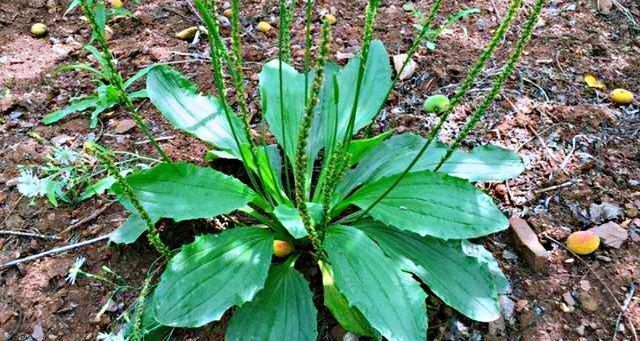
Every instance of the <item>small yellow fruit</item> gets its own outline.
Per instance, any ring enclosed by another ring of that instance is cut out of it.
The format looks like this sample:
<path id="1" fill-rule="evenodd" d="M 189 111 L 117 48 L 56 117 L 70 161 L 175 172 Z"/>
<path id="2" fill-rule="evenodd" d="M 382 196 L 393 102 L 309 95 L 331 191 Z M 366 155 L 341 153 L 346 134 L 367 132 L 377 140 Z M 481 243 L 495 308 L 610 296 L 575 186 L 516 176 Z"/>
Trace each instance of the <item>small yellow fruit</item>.
<path id="1" fill-rule="evenodd" d="M 273 245 L 273 254 L 278 257 L 284 257 L 290 254 L 294 249 L 292 245 L 285 241 L 279 240 L 274 240 Z"/>
<path id="2" fill-rule="evenodd" d="M 601 82 L 593 75 L 589 74 L 588 74 L 584 76 L 584 80 L 588 87 L 597 89 L 602 90 L 606 89 L 606 86 Z"/>
<path id="3" fill-rule="evenodd" d="M 31 26 L 31 33 L 35 35 L 36 37 L 40 37 L 46 34 L 48 30 L 46 25 L 45 25 L 41 23 L 37 23 Z"/>
<path id="4" fill-rule="evenodd" d="M 326 14 L 324 17 L 324 18 L 328 23 L 332 25 L 336 23 L 337 21 L 336 17 L 334 15 L 330 14 Z"/>
<path id="5" fill-rule="evenodd" d="M 232 9 L 230 8 L 228 8 L 223 11 L 223 15 L 226 17 L 231 18 L 232 14 Z"/>
<path id="6" fill-rule="evenodd" d="M 112 8 L 117 9 L 121 8 L 123 5 L 122 0 L 111 0 L 110 3 Z"/>
<path id="7" fill-rule="evenodd" d="M 579 231 L 571 234 L 567 239 L 566 244 L 569 249 L 573 252 L 580 255 L 586 255 L 591 253 L 598 249 L 600 243 L 600 239 L 594 232 L 590 231 Z"/>
<path id="8" fill-rule="evenodd" d="M 256 27 L 256 29 L 260 32 L 265 33 L 269 32 L 272 28 L 272 27 L 268 22 L 264 21 L 260 21 Z"/>
<path id="9" fill-rule="evenodd" d="M 198 26 L 193 26 L 185 29 L 175 34 L 175 37 L 182 40 L 188 40 L 194 38 L 195 35 L 198 30 Z"/>
<path id="10" fill-rule="evenodd" d="M 614 103 L 621 104 L 630 104 L 633 102 L 634 94 L 629 91 L 624 89 L 618 88 L 619 89 L 614 89 L 610 94 L 610 98 Z"/>

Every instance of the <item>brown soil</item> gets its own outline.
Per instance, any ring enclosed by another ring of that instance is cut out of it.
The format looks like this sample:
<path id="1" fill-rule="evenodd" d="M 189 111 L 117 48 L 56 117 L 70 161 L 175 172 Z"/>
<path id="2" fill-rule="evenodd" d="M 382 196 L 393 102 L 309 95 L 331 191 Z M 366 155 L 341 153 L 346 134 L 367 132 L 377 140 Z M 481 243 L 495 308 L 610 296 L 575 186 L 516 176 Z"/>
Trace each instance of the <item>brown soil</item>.
<path id="1" fill-rule="evenodd" d="M 640 37 L 623 10 L 640 22 L 640 2 L 622 0 L 605 15 L 590 2 L 553 0 L 546 5 L 533 38 L 509 83 L 467 145 L 491 143 L 518 150 L 528 165 L 523 175 L 505 183 L 484 184 L 508 215 L 524 215 L 552 256 L 544 270 L 533 270 L 516 249 L 509 230 L 479 241 L 492 251 L 511 280 L 513 290 L 504 301 L 515 305 L 512 318 L 487 325 L 471 321 L 430 299 L 430 340 L 611 340 L 622 305 L 630 288 L 638 284 L 640 205 L 640 117 L 638 105 L 618 106 L 611 104 L 606 93 L 587 89 L 581 77 L 591 72 L 611 88 L 623 87 L 640 96 Z M 140 131 L 114 135 L 113 127 L 127 115 L 119 110 L 101 116 L 101 124 L 94 132 L 88 128 L 86 116 L 79 114 L 49 127 L 39 121 L 50 111 L 65 106 L 70 98 L 93 91 L 90 75 L 80 72 L 52 73 L 60 65 L 88 61 L 82 45 L 88 41 L 88 33 L 77 12 L 62 17 L 67 5 L 59 0 L 16 0 L 0 2 L 0 95 L 9 90 L 0 103 L 0 229 L 30 231 L 59 236 L 61 241 L 0 235 L 0 264 L 62 245 L 66 240 L 85 240 L 107 233 L 120 226 L 126 215 L 121 206 L 114 204 L 96 218 L 65 235 L 59 235 L 66 227 L 109 203 L 106 197 L 91 199 L 77 206 L 53 208 L 43 199 L 31 203 L 6 182 L 18 175 L 17 165 L 41 164 L 50 146 L 39 142 L 29 132 L 38 132 L 46 141 L 67 134 L 69 145 L 79 147 L 93 133 L 108 147 L 154 155 Z M 143 239 L 127 247 L 110 247 L 100 244 L 0 270 L 0 340 L 92 340 L 133 303 L 147 270 L 158 257 Z M 419 66 L 413 77 L 400 85 L 387 104 L 375 128 L 426 133 L 437 119 L 421 112 L 422 101 L 436 90 L 452 95 L 506 11 L 506 2 L 474 0 L 465 2 L 445 1 L 443 11 L 449 15 L 462 7 L 476 7 L 483 11 L 446 31 L 435 52 L 420 50 L 416 59 Z M 213 88 L 211 71 L 206 61 L 178 62 L 207 55 L 203 41 L 193 46 L 174 38 L 174 32 L 199 23 L 186 1 L 144 0 L 139 5 L 125 4 L 136 12 L 138 19 L 119 19 L 110 23 L 116 33 L 110 42 L 122 71 L 129 75 L 146 64 L 171 62 L 208 92 Z M 627 230 L 630 237 L 619 249 L 603 246 L 593 255 L 577 258 L 553 241 L 564 242 L 569 233 L 599 225 L 588 217 L 589 205 L 605 202 L 622 207 L 622 213 L 612 220 Z M 358 51 L 365 1 L 320 1 L 318 6 L 336 14 L 332 55 Z M 527 12 L 523 10 L 496 57 L 442 132 L 441 139 L 449 142 L 479 102 L 511 49 Z M 413 37 L 411 14 L 402 10 L 403 0 L 383 1 L 374 36 L 383 40 L 390 54 L 403 53 Z M 201 163 L 207 147 L 192 138 L 179 134 L 147 104 L 141 107 L 156 136 L 171 137 L 161 143 L 173 158 Z M 256 74 L 263 62 L 277 56 L 276 37 L 252 31 L 243 36 L 251 109 L 257 113 L 259 106 Z M 103 316 L 95 317 L 108 300 L 113 287 L 99 281 L 82 277 L 74 286 L 63 280 L 70 266 L 79 255 L 87 258 L 85 269 L 98 273 L 104 264 L 121 276 L 132 288 L 112 297 L 114 302 Z M 277 17 L 277 0 L 247 1 L 243 14 L 244 26 L 254 27 L 256 22 Z M 633 340 L 632 327 L 640 328 L 640 297 L 636 290 L 618 327 L 618 339 Z M 219 340 L 224 335 L 224 321 L 198 330 L 177 331 L 173 337 L 178 340 Z M 332 339 L 341 332 L 327 312 L 321 313 L 320 338 Z M 301 63 L 303 14 L 295 17 L 293 45 L 297 63 Z M 28 30 L 34 22 L 44 22 L 51 31 L 43 38 L 33 38 Z M 165 225 L 163 233 L 168 241 L 179 227 L 181 237 L 194 227 Z M 428 3 L 415 1 L 414 5 L 427 12 Z"/>

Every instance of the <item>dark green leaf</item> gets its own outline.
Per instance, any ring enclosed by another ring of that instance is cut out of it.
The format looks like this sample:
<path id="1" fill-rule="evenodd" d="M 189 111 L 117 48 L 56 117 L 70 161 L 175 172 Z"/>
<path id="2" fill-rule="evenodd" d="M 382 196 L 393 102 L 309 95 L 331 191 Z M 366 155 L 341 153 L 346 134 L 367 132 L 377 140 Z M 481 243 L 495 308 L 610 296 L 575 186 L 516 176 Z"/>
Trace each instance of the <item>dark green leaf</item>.
<path id="1" fill-rule="evenodd" d="M 147 93 L 151 101 L 164 117 L 171 122 L 173 126 L 197 137 L 202 140 L 211 144 L 225 152 L 224 157 L 230 157 L 241 158 L 241 154 L 232 134 L 231 128 L 224 113 L 224 109 L 219 100 L 213 97 L 199 94 L 197 89 L 189 80 L 173 69 L 167 66 L 155 66 L 147 74 Z M 247 143 L 246 136 L 242 133 L 241 122 L 236 116 L 232 115 L 235 129 L 241 144 Z"/>
<path id="2" fill-rule="evenodd" d="M 45 116 L 43 119 L 43 123 L 48 125 L 56 122 L 73 113 L 77 112 L 81 112 L 95 106 L 98 102 L 97 97 L 93 96 L 83 98 L 74 100 L 70 104 L 70 105 L 62 109 Z"/>
<path id="3" fill-rule="evenodd" d="M 302 218 L 299 211 L 297 209 L 284 204 L 281 204 L 276 207 L 273 212 L 277 219 L 287 230 L 294 238 L 298 239 L 306 237 L 308 233 L 304 226 Z"/>
<path id="4" fill-rule="evenodd" d="M 152 66 L 150 67 L 146 67 L 139 70 L 137 72 L 124 82 L 124 88 L 127 89 L 140 79 L 148 74 L 148 72 L 154 67 Z"/>
<path id="5" fill-rule="evenodd" d="M 404 134 L 394 136 L 383 142 L 362 158 L 357 167 L 346 174 L 339 184 L 336 191 L 341 199 L 360 185 L 373 182 L 383 178 L 402 173 L 417 154 L 420 148 L 424 145 L 425 139 L 413 134 Z M 517 176 L 525 169 L 521 158 L 512 151 L 496 146 L 481 146 L 474 149 L 469 153 L 457 150 L 438 171 L 457 177 L 466 179 L 473 182 L 488 181 L 503 181 Z M 425 170 L 433 170 L 447 150 L 447 146 L 437 141 L 428 148 L 412 169 L 413 172 Z"/>
<path id="6" fill-rule="evenodd" d="M 385 132 L 372 138 L 366 139 L 353 140 L 349 146 L 349 152 L 351 155 L 351 165 L 357 164 L 363 157 L 385 140 L 389 135 L 393 134 L 393 130 L 389 130 Z"/>
<path id="7" fill-rule="evenodd" d="M 230 307 L 239 306 L 253 299 L 257 292 L 262 289 L 268 272 L 272 255 L 273 236 L 266 229 L 256 228 L 234 228 L 215 235 L 200 236 L 192 243 L 183 247 L 181 251 L 170 261 L 161 277 L 154 295 L 155 316 L 162 325 L 181 327 L 199 327 L 213 321 L 219 320 Z"/>
<path id="8" fill-rule="evenodd" d="M 371 43 L 357 108 L 354 129 L 354 133 L 371 122 L 374 117 L 378 114 L 378 110 L 382 104 L 392 83 L 391 78 L 391 67 L 389 61 L 389 57 L 382 42 L 374 39 Z M 338 129 L 338 141 L 344 138 L 352 109 L 355 99 L 355 92 L 354 87 L 357 81 L 357 77 L 360 63 L 360 56 L 358 55 L 349 61 L 347 65 L 339 71 L 337 78 L 339 86 Z"/>
<path id="9" fill-rule="evenodd" d="M 317 312 L 313 302 L 313 294 L 309 289 L 309 282 L 294 268 L 292 260 L 280 265 L 273 266 L 270 270 L 263 290 L 258 293 L 252 301 L 245 304 L 233 315 L 228 326 L 225 340 L 268 340 L 315 341 L 317 337 Z"/>
<path id="10" fill-rule="evenodd" d="M 465 249 L 477 249 L 480 253 L 483 246 L 470 244 L 466 241 L 445 241 L 431 237 L 423 237 L 411 232 L 399 230 L 374 221 L 368 221 L 355 225 L 378 243 L 387 256 L 398 262 L 403 270 L 413 273 L 428 285 L 431 290 L 447 304 L 470 318 L 478 321 L 487 322 L 495 320 L 500 317 L 500 308 L 498 302 L 498 291 L 495 284 L 494 277 L 484 257 L 480 257 L 476 254 L 465 252 Z M 493 258 L 489 252 L 489 257 Z"/>
<path id="11" fill-rule="evenodd" d="M 129 244 L 133 243 L 147 230 L 147 226 L 145 221 L 136 213 L 131 213 L 125 222 L 117 229 L 110 234 L 109 238 L 110 242 L 118 244 Z"/>
<path id="12" fill-rule="evenodd" d="M 400 229 L 415 232 L 423 236 L 429 235 L 443 239 L 468 239 L 482 236 L 503 230 L 508 227 L 508 221 L 490 197 L 465 180 L 449 176 L 443 173 L 436 173 L 429 171 L 408 173 L 388 195 L 369 211 L 369 215 L 382 222 Z M 397 179 L 398 175 L 380 180 L 364 186 L 345 201 L 341 203 L 337 210 L 345 209 L 348 204 L 354 204 L 362 209 L 366 209 L 386 191 Z"/>
<path id="13" fill-rule="evenodd" d="M 253 191 L 237 179 L 207 167 L 201 167 L 187 163 L 162 163 L 152 168 L 129 176 L 125 179 L 133 190 L 138 199 L 151 216 L 161 218 L 171 218 L 177 221 L 201 218 L 209 218 L 228 213 L 245 206 L 256 197 Z M 112 187 L 116 194 L 122 195 L 121 187 L 117 184 Z"/>
<path id="14" fill-rule="evenodd" d="M 85 188 L 78 198 L 78 201 L 82 201 L 87 199 L 95 195 L 100 195 L 110 188 L 117 181 L 113 176 L 109 176 L 104 178 Z"/>
<path id="15" fill-rule="evenodd" d="M 355 308 L 350 307 L 346 299 L 335 286 L 333 271 L 329 265 L 320 261 L 319 266 L 322 272 L 323 286 L 323 297 L 325 306 L 330 310 L 332 314 L 344 329 L 357 335 L 362 336 L 367 336 L 379 338 L 378 334 L 369 324 L 362 314 Z"/>
<path id="16" fill-rule="evenodd" d="M 348 301 L 350 306 L 356 307 L 374 328 L 389 340 L 424 340 L 426 336 L 426 329 L 427 320 L 425 299 L 426 295 L 419 285 L 408 273 L 404 272 L 388 258 L 384 255 L 381 249 L 368 237 L 362 232 L 352 227 L 346 226 L 334 226 L 327 230 L 324 246 L 334 273 L 335 284 Z"/>

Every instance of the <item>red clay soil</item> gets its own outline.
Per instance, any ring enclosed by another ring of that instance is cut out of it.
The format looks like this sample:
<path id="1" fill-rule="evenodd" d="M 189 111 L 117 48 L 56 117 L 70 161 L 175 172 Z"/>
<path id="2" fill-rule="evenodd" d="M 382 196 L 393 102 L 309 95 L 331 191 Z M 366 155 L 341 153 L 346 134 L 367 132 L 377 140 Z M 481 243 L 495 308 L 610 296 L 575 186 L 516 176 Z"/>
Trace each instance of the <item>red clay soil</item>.
<path id="1" fill-rule="evenodd" d="M 617 329 L 617 340 L 634 340 L 633 329 L 640 328 L 640 302 L 638 293 L 640 225 L 640 117 L 637 98 L 632 105 L 616 106 L 609 101 L 606 92 L 586 88 L 582 77 L 590 72 L 610 88 L 625 88 L 640 96 L 640 2 L 629 0 L 588 2 L 553 0 L 546 5 L 533 38 L 515 72 L 477 131 L 467 139 L 465 146 L 490 143 L 517 150 L 526 162 L 526 171 L 520 177 L 506 182 L 480 185 L 495 197 L 506 215 L 523 216 L 552 255 L 543 268 L 534 270 L 515 246 L 510 230 L 477 241 L 492 251 L 512 283 L 512 292 L 501 300 L 506 318 L 489 324 L 470 321 L 433 298 L 429 298 L 429 340 L 612 340 Z M 34 202 L 21 196 L 12 182 L 19 172 L 17 165 L 41 165 L 51 146 L 33 137 L 36 132 L 46 141 L 56 138 L 77 149 L 90 135 L 113 149 L 155 155 L 141 133 L 135 129 L 118 135 L 113 129 L 128 116 L 119 110 L 102 115 L 97 129 L 90 130 L 86 115 L 74 115 L 50 127 L 40 123 L 43 116 L 66 105 L 70 98 L 94 91 L 90 76 L 82 72 L 52 73 L 58 66 L 90 60 L 82 48 L 90 36 L 77 11 L 63 17 L 68 3 L 58 0 L 9 0 L 0 3 L 0 231 L 27 231 L 60 237 L 56 240 L 0 234 L 0 263 L 41 252 L 72 241 L 86 240 L 111 232 L 127 218 L 123 208 L 115 203 L 95 218 L 62 235 L 63 230 L 109 203 L 109 197 L 94 198 L 75 206 L 52 207 L 42 198 Z M 137 297 L 138 289 L 157 255 L 143 239 L 126 247 L 108 246 L 102 243 L 0 270 L 0 340 L 93 340 L 100 331 L 108 331 Z M 474 0 L 443 2 L 446 15 L 463 8 L 479 8 L 481 12 L 444 31 L 436 51 L 418 50 L 416 73 L 395 90 L 376 123 L 376 131 L 391 129 L 425 134 L 437 119 L 420 111 L 423 100 L 435 92 L 452 95 L 494 31 L 507 6 L 506 1 Z M 174 37 L 175 32 L 199 23 L 187 1 L 143 0 L 138 5 L 125 1 L 138 19 L 117 19 L 109 24 L 115 32 L 110 42 L 121 70 L 127 74 L 152 63 L 171 63 L 208 92 L 214 87 L 204 41 L 191 45 Z M 276 34 L 262 34 L 253 29 L 259 20 L 271 21 L 277 29 L 277 0 L 243 3 L 244 34 L 247 83 L 252 112 L 259 113 L 257 74 L 262 63 L 277 56 Z M 478 105 L 511 50 L 533 1 L 527 0 L 510 32 L 463 105 L 453 114 L 439 138 L 450 142 L 473 109 Z M 331 49 L 339 63 L 359 49 L 365 1 L 319 1 L 317 6 L 337 16 Z M 392 55 L 405 52 L 413 34 L 411 14 L 402 8 L 404 1 L 383 0 L 375 33 Z M 619 248 L 603 245 L 592 256 L 574 257 L 561 246 L 571 231 L 583 230 L 611 221 L 622 227 L 629 237 Z M 155 135 L 165 138 L 161 146 L 175 159 L 204 164 L 205 145 L 176 131 L 146 102 L 141 108 Z M 110 298 L 113 286 L 93 279 L 81 278 L 72 286 L 64 278 L 77 256 L 87 257 L 84 269 L 98 274 L 107 265 L 131 287 Z M 196 330 L 178 330 L 172 335 L 175 340 L 223 340 L 225 321 Z M 163 224 L 163 239 L 187 243 L 194 232 L 208 229 L 200 224 Z M 321 311 L 319 322 L 321 340 L 339 340 L 343 332 L 327 311 Z M 294 23 L 294 56 L 299 67 L 303 50 L 303 14 L 299 12 Z M 604 220 L 589 212 L 591 206 L 605 203 L 621 209 Z M 34 38 L 28 30 L 34 22 L 44 22 L 50 30 L 44 38 Z M 413 1 L 414 5 L 426 12 L 431 1 Z M 308 273 L 313 285 L 318 283 L 318 273 Z M 227 170 L 237 169 L 237 164 L 221 164 Z M 110 299 L 106 312 L 98 314 Z"/>

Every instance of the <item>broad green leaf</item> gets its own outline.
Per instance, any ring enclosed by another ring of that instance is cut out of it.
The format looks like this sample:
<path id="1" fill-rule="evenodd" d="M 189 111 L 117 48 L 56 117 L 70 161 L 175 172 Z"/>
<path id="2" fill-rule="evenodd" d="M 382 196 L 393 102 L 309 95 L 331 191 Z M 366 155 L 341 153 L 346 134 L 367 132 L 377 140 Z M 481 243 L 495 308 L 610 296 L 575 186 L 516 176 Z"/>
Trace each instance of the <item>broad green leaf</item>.
<path id="1" fill-rule="evenodd" d="M 213 97 L 199 94 L 197 88 L 186 78 L 175 70 L 167 66 L 155 66 L 147 73 L 147 93 L 151 101 L 164 117 L 171 122 L 174 127 L 191 134 L 225 152 L 225 157 L 234 157 L 240 159 L 241 155 L 239 149 L 233 136 L 231 127 L 227 119 L 222 105 L 219 100 Z M 237 136 L 241 144 L 247 143 L 246 137 L 243 132 L 240 119 L 232 113 L 232 118 Z"/>
<path id="2" fill-rule="evenodd" d="M 357 167 L 346 174 L 337 187 L 336 192 L 340 198 L 344 198 L 349 193 L 360 185 L 373 182 L 383 178 L 402 173 L 425 143 L 425 138 L 412 134 L 403 134 L 394 136 L 383 142 L 362 158 Z M 503 181 L 517 176 L 525 169 L 521 158 L 512 151 L 496 146 L 483 146 L 474 148 L 470 153 L 456 150 L 439 171 L 457 177 L 466 179 L 472 182 L 493 181 Z M 433 142 L 414 166 L 411 171 L 433 170 L 447 150 L 447 146 L 439 142 Z"/>
<path id="3" fill-rule="evenodd" d="M 294 268 L 293 261 L 290 260 L 281 265 L 273 266 L 270 270 L 263 289 L 259 292 L 252 301 L 245 304 L 235 312 L 229 323 L 226 333 L 225 340 L 268 340 L 315 341 L 317 337 L 317 312 L 313 302 L 313 294 L 310 290 L 308 281 Z"/>
<path id="4" fill-rule="evenodd" d="M 355 227 L 363 231 L 370 237 L 375 240 L 388 257 L 398 262 L 403 270 L 413 273 L 428 285 L 431 290 L 447 304 L 470 318 L 478 321 L 487 322 L 500 318 L 500 308 L 498 302 L 498 291 L 495 284 L 494 277 L 484 258 L 465 252 L 465 248 L 474 247 L 481 248 L 485 251 L 480 245 L 463 245 L 471 243 L 457 240 L 447 241 L 431 237 L 423 237 L 411 232 L 399 230 L 374 221 L 358 223 Z"/>
<path id="5" fill-rule="evenodd" d="M 276 207 L 273 212 L 277 219 L 294 238 L 299 239 L 306 237 L 308 233 L 305 228 L 303 220 L 298 209 L 288 204 L 281 204 Z M 314 226 L 321 222 L 323 212 L 323 208 L 321 204 L 312 202 L 306 202 L 307 208 L 310 214 L 311 222 Z"/>
<path id="6" fill-rule="evenodd" d="M 369 211 L 369 215 L 377 220 L 400 229 L 415 232 L 422 236 L 428 235 L 444 239 L 465 239 L 479 237 L 506 229 L 508 225 L 508 221 L 490 197 L 465 180 L 449 176 L 445 174 L 428 171 L 408 173 L 390 193 Z M 354 204 L 362 209 L 366 209 L 384 193 L 396 180 L 399 175 L 380 180 L 364 186 L 340 204 L 336 210 L 340 211 L 350 204 Z"/>
<path id="7" fill-rule="evenodd" d="M 482 266 L 488 270 L 491 275 L 498 294 L 509 294 L 511 291 L 511 287 L 509 281 L 502 271 L 497 261 L 493 256 L 493 254 L 481 245 L 474 244 L 466 240 L 461 240 L 462 251 L 469 257 L 475 258 Z"/>
<path id="8" fill-rule="evenodd" d="M 367 336 L 379 338 L 377 333 L 357 309 L 349 306 L 347 300 L 338 289 L 335 285 L 333 272 L 330 266 L 320 260 L 319 265 L 322 273 L 324 305 L 330 310 L 332 314 L 344 329 L 357 335 L 362 336 Z"/>
<path id="9" fill-rule="evenodd" d="M 129 244 L 133 243 L 147 230 L 147 226 L 145 221 L 136 213 L 131 213 L 124 223 L 109 235 L 109 241 L 118 244 Z"/>
<path id="10" fill-rule="evenodd" d="M 393 130 L 389 130 L 374 137 L 366 139 L 353 140 L 349 146 L 349 152 L 351 155 L 351 165 L 357 164 L 362 158 L 381 143 L 390 135 L 393 133 Z"/>
<path id="11" fill-rule="evenodd" d="M 257 292 L 263 288 L 271 262 L 273 237 L 267 229 L 241 227 L 227 230 L 219 234 L 198 236 L 193 243 L 183 246 L 181 251 L 171 259 L 160 279 L 154 295 L 155 315 L 160 324 L 177 327 L 199 327 L 213 321 L 219 320 L 230 307 L 239 306 L 253 299 Z"/>
<path id="12" fill-rule="evenodd" d="M 80 112 L 84 111 L 94 106 L 98 103 L 98 98 L 94 96 L 90 96 L 79 99 L 73 100 L 70 105 L 60 110 L 54 112 L 47 115 L 43 118 L 43 123 L 47 125 L 54 123 L 60 120 L 73 113 Z"/>
<path id="13" fill-rule="evenodd" d="M 100 195 L 110 188 L 114 184 L 116 183 L 116 179 L 112 176 L 108 176 L 98 181 L 93 184 L 86 187 L 83 191 L 78 198 L 78 201 L 82 201 L 92 197 L 95 195 Z"/>
<path id="14" fill-rule="evenodd" d="M 370 48 L 363 79 L 355 118 L 354 133 L 371 122 L 378 112 L 392 84 L 391 77 L 391 67 L 389 61 L 389 57 L 382 42 L 378 40 L 372 40 Z M 338 125 L 338 142 L 344 138 L 355 99 L 355 88 L 361 56 L 357 55 L 350 60 L 344 68 L 339 71 L 337 77 L 339 88 Z"/>
<path id="15" fill-rule="evenodd" d="M 368 237 L 361 231 L 349 226 L 333 226 L 327 230 L 324 242 L 324 247 L 327 253 L 329 262 L 333 268 L 335 284 L 348 301 L 350 306 L 356 307 L 373 327 L 388 340 L 424 340 L 426 336 L 427 317 L 426 312 L 425 293 L 411 275 L 403 271 L 390 259 L 385 256 L 380 248 Z"/>
<path id="16" fill-rule="evenodd" d="M 304 114 L 304 75 L 299 73 L 291 66 L 283 62 L 282 65 L 282 95 L 280 92 L 280 64 L 279 60 L 272 60 L 264 65 L 262 70 L 259 75 L 260 79 L 259 86 L 261 101 L 265 107 L 263 109 L 265 118 L 272 132 L 290 160 L 294 160 L 299 132 L 300 124 Z M 280 110 L 284 108 L 284 115 Z M 281 98 L 283 103 L 281 107 Z"/>
<path id="17" fill-rule="evenodd" d="M 306 237 L 308 233 L 304 226 L 302 218 L 299 211 L 295 208 L 289 206 L 285 204 L 281 204 L 276 207 L 273 212 L 277 219 L 294 238 L 298 239 Z"/>
<path id="18" fill-rule="evenodd" d="M 132 188 L 137 198 L 152 217 L 165 218 L 170 218 L 176 221 L 201 218 L 209 218 L 228 213 L 245 206 L 256 197 L 255 193 L 240 181 L 232 177 L 207 167 L 202 167 L 187 163 L 162 163 L 150 169 L 139 172 L 127 177 L 126 181 Z M 121 196 L 122 192 L 121 186 L 117 184 L 112 187 L 115 193 Z"/>
<path id="19" fill-rule="evenodd" d="M 273 60 L 265 64 L 260 74 L 260 93 L 266 118 L 271 130 L 289 158 L 293 161 L 301 121 L 304 114 L 304 74 L 298 72 L 290 65 L 282 62 L 283 95 L 282 93 L 284 114 L 281 116 L 279 70 L 279 60 Z M 354 85 L 356 81 L 361 57 L 355 56 L 342 70 L 332 63 L 326 64 L 324 84 L 320 94 L 320 101 L 315 110 L 308 144 L 309 148 L 308 152 L 313 160 L 323 146 L 329 149 L 336 142 L 340 142 L 344 137 L 355 98 Z M 371 45 L 356 114 L 354 133 L 372 121 L 385 98 L 391 83 L 391 69 L 388 55 L 381 41 L 375 39 Z M 312 71 L 308 78 L 310 88 L 315 75 Z M 284 120 L 284 132 L 282 129 Z"/>

